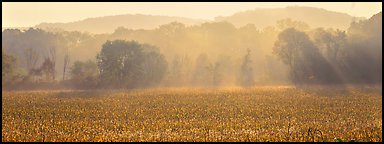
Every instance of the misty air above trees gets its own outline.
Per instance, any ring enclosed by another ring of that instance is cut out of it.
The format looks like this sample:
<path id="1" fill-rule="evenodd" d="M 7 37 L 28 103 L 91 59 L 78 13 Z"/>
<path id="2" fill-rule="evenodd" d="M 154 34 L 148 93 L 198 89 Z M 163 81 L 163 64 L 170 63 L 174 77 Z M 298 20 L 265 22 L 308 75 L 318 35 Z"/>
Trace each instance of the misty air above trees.
<path id="1" fill-rule="evenodd" d="M 320 84 L 381 84 L 382 74 L 382 33 L 381 12 L 368 19 L 351 23 L 346 31 L 338 29 L 313 27 L 303 22 L 290 19 L 283 19 L 277 22 L 275 26 L 259 29 L 253 24 L 248 24 L 238 28 L 228 22 L 213 22 L 189 26 L 176 22 L 169 23 L 152 30 L 134 30 L 121 27 L 111 34 L 94 34 L 71 31 L 52 32 L 33 28 L 23 31 L 16 29 L 7 29 L 2 32 L 2 77 L 2 83 L 11 88 L 23 88 L 36 87 L 41 84 L 57 85 L 75 88 L 139 88 L 161 86 L 248 86 L 274 84 L 293 84 L 297 85 Z"/>

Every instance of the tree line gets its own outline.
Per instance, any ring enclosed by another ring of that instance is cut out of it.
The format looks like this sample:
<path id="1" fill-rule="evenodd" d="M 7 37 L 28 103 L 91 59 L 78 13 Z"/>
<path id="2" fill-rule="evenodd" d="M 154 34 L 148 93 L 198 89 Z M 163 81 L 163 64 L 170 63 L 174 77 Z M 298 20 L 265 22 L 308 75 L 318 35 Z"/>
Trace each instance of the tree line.
<path id="1" fill-rule="evenodd" d="M 179 23 L 172 23 L 161 26 L 155 30 L 130 30 L 123 28 L 119 28 L 112 34 L 95 35 L 77 32 L 63 32 L 55 33 L 33 28 L 26 31 L 7 29 L 2 32 L 3 40 L 2 68 L 3 84 L 11 86 L 30 85 L 57 83 L 78 88 L 133 88 L 159 86 L 218 86 L 231 84 L 247 86 L 274 81 L 282 83 L 287 82 L 298 85 L 315 84 L 381 84 L 382 37 L 381 30 L 381 12 L 370 19 L 352 23 L 347 31 L 321 28 L 312 29 L 304 23 L 288 19 L 279 21 L 276 28 L 271 27 L 259 32 L 252 24 L 237 29 L 227 22 L 207 23 L 197 26 L 186 27 Z M 96 55 L 88 51 L 96 50 Z"/>

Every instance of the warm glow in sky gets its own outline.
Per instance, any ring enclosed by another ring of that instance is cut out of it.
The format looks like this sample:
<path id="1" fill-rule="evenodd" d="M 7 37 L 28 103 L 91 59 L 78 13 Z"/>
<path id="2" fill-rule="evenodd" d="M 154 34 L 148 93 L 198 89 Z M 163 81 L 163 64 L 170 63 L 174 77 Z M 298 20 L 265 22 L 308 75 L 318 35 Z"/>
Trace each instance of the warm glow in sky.
<path id="1" fill-rule="evenodd" d="M 382 2 L 331 2 L 327 3 L 323 2 L 319 3 L 313 2 L 307 2 L 303 3 L 295 2 L 222 2 L 142 2 L 126 2 L 94 3 L 46 2 L 2 2 L 2 27 L 27 27 L 36 25 L 43 22 L 69 22 L 81 20 L 86 18 L 124 14 L 142 14 L 161 15 L 176 16 L 212 20 L 217 16 L 228 16 L 240 11 L 251 10 L 257 8 L 282 8 L 288 6 L 306 6 L 322 8 L 333 11 L 346 13 L 353 16 L 364 17 L 368 18 L 382 10 Z"/>

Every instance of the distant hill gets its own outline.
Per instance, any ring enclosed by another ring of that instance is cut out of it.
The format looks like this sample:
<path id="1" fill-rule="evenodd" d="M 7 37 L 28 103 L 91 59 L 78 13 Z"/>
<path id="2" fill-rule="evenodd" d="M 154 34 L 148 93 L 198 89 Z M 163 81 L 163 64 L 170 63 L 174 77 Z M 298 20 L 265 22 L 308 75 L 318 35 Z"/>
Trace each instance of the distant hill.
<path id="1" fill-rule="evenodd" d="M 308 24 L 311 28 L 322 27 L 328 28 L 329 27 L 337 28 L 345 30 L 349 27 L 351 22 L 355 20 L 356 21 L 363 20 L 366 18 L 358 17 L 354 17 L 344 13 L 334 12 L 319 8 L 308 7 L 294 6 L 290 6 L 285 8 L 258 8 L 258 9 L 235 13 L 234 15 L 222 17 L 222 16 L 214 18 L 217 21 L 227 21 L 234 24 L 236 27 L 240 27 L 250 23 L 254 24 L 258 28 L 266 28 L 264 27 L 275 25 L 278 20 L 289 18 L 298 21 L 302 21 Z"/>
<path id="2" fill-rule="evenodd" d="M 233 24 L 237 27 L 240 27 L 250 23 L 255 24 L 256 27 L 261 29 L 266 27 L 275 25 L 278 20 L 289 18 L 298 21 L 302 21 L 308 24 L 311 28 L 322 27 L 328 28 L 329 27 L 337 28 L 345 30 L 349 27 L 352 21 L 357 21 L 367 19 L 362 17 L 354 17 L 344 13 L 334 12 L 319 8 L 295 6 L 291 6 L 284 8 L 258 8 L 254 10 L 250 10 L 236 13 L 231 16 L 220 16 L 215 18 L 215 21 L 227 21 Z M 124 27 L 130 29 L 154 29 L 161 25 L 176 21 L 188 25 L 200 24 L 206 22 L 210 22 L 207 20 L 186 18 L 182 17 L 175 17 L 154 15 L 134 14 L 127 14 L 123 15 L 109 16 L 102 17 L 88 18 L 83 20 L 67 23 L 41 23 L 35 27 L 40 28 L 50 31 L 58 31 L 62 30 L 71 31 L 77 31 L 94 33 L 98 34 L 103 33 L 112 33 L 119 27 Z"/>
<path id="3" fill-rule="evenodd" d="M 152 29 L 156 28 L 161 25 L 176 21 L 182 23 L 186 25 L 190 25 L 197 24 L 204 22 L 205 20 L 185 18 L 181 17 L 159 16 L 155 15 L 131 14 L 124 15 L 108 16 L 102 17 L 90 18 L 74 22 L 66 23 L 41 23 L 35 27 L 50 30 L 56 30 L 77 31 L 88 32 L 100 34 L 98 33 L 113 33 L 115 29 L 121 26 L 130 29 Z"/>

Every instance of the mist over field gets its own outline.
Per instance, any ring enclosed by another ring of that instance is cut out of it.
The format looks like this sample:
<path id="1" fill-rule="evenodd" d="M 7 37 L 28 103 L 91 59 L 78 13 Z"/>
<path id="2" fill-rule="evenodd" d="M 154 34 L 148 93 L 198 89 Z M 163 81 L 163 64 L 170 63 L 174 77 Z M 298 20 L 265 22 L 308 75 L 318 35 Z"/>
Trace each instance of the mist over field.
<path id="1" fill-rule="evenodd" d="M 218 16 L 211 20 L 175 16 L 140 14 L 128 14 L 94 17 L 72 22 L 42 22 L 36 26 L 19 28 L 2 27 L 2 114 L 3 118 L 2 141 L 328 141 L 382 141 L 382 11 L 367 17 L 358 17 L 321 8 L 301 6 L 289 6 L 284 8 L 258 8 L 251 10 L 237 12 L 232 15 Z"/>

